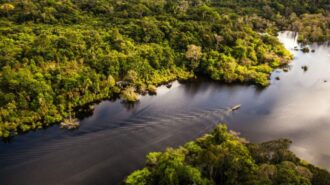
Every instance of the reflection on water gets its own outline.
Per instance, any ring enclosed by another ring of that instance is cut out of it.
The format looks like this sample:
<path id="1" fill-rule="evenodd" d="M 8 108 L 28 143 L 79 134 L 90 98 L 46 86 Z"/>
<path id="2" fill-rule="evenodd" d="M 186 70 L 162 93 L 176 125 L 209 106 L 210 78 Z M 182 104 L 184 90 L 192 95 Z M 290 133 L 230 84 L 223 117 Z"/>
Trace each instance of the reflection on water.
<path id="1" fill-rule="evenodd" d="M 159 88 L 157 96 L 143 96 L 139 103 L 133 106 L 124 105 L 119 101 L 104 101 L 96 106 L 93 115 L 83 120 L 80 129 L 73 131 L 60 130 L 58 126 L 16 137 L 11 144 L 0 143 L 0 184 L 27 185 L 77 184 L 81 185 L 98 184 L 118 184 L 125 175 L 138 168 L 143 166 L 144 157 L 148 152 L 164 150 L 168 146 L 175 147 L 195 138 L 211 130 L 217 122 L 227 122 L 230 128 L 240 132 L 245 137 L 252 141 L 258 142 L 280 138 L 288 138 L 294 141 L 292 150 L 301 157 L 318 165 L 330 169 L 330 147 L 327 143 L 330 137 L 330 48 L 326 46 L 315 45 L 309 46 L 316 51 L 304 54 L 300 51 L 296 51 L 295 46 L 299 47 L 296 41 L 297 35 L 291 32 L 279 33 L 279 38 L 295 56 L 295 60 L 290 65 L 290 69 L 287 73 L 280 69 L 275 71 L 272 76 L 271 84 L 268 88 L 261 90 L 251 85 L 225 85 L 205 80 L 183 83 L 175 82 L 170 89 L 164 86 Z M 230 112 L 228 108 L 237 104 L 242 104 L 242 108 L 234 112 Z M 301 66 L 309 66 L 305 73 Z M 275 79 L 280 76 L 280 80 Z"/>

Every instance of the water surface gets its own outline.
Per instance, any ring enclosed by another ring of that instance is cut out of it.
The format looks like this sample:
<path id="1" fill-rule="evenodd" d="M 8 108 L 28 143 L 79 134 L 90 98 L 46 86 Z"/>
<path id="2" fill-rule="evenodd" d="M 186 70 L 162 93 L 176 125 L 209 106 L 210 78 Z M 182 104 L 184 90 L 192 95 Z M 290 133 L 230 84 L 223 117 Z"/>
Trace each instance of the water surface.
<path id="1" fill-rule="evenodd" d="M 330 49 L 327 45 L 312 45 L 310 49 L 315 49 L 314 53 L 304 53 L 293 50 L 297 45 L 295 33 L 289 32 L 279 33 L 279 38 L 296 57 L 290 65 L 290 69 L 287 73 L 280 69 L 275 71 L 272 76 L 271 85 L 263 90 L 251 85 L 226 85 L 205 80 L 183 83 L 175 82 L 171 88 L 159 87 L 157 96 L 145 96 L 141 98 L 140 102 L 133 106 L 123 104 L 119 101 L 104 101 L 96 105 L 93 115 L 83 120 L 79 129 L 74 131 L 62 130 L 57 126 L 15 137 L 10 143 L 0 143 L 0 184 L 11 185 L 55 185 L 59 184 L 78 185 L 112 185 L 119 184 L 124 177 L 134 170 L 143 166 L 145 154 L 151 151 L 161 151 L 170 146 L 175 147 L 204 134 L 212 129 L 218 121 L 228 123 L 229 128 L 239 132 L 248 139 L 254 142 L 259 142 L 281 138 L 290 138 L 294 143 L 291 148 L 295 153 L 304 159 L 330 170 L 330 145 L 326 142 L 330 140 Z M 242 108 L 234 112 L 228 111 L 228 107 L 242 103 Z M 307 65 L 309 70 L 304 71 L 301 67 Z M 280 76 L 280 80 L 275 79 Z"/>

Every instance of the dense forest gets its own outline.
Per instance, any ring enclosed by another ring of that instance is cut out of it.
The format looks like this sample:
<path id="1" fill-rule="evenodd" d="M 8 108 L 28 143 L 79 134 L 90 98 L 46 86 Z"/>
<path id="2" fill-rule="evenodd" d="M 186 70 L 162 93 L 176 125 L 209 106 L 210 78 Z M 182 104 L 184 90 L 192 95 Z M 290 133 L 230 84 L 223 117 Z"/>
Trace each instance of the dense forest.
<path id="1" fill-rule="evenodd" d="M 280 30 L 290 30 L 299 32 L 299 41 L 304 43 L 315 42 L 328 42 L 330 39 L 330 0 L 293 0 L 289 1 L 285 0 L 272 0 L 274 1 L 266 0 L 218 0 L 220 1 L 215 1 L 218 6 L 223 8 L 227 11 L 237 12 L 240 16 L 248 15 L 252 21 L 251 22 L 253 27 L 258 30 L 260 29 L 268 29 L 268 31 L 272 32 Z"/>
<path id="2" fill-rule="evenodd" d="M 228 83 L 235 82 L 253 83 L 262 86 L 269 85 L 269 76 L 273 69 L 285 65 L 292 59 L 291 55 L 276 38 L 276 30 L 289 29 L 301 32 L 299 40 L 303 42 L 316 41 L 328 41 L 330 37 L 329 0 L 296 0 L 292 1 L 280 0 L 275 1 L 267 0 L 95 0 L 42 0 L 38 1 L 20 0 L 0 0 L 0 137 L 9 137 L 28 130 L 40 128 L 75 117 L 76 108 L 98 100 L 110 98 L 119 95 L 126 101 L 137 101 L 139 96 L 135 93 L 153 92 L 156 86 L 177 79 L 187 79 L 202 74 L 212 79 Z"/>
<path id="3" fill-rule="evenodd" d="M 186 185 L 190 184 L 199 185 L 237 185 L 241 184 L 248 185 L 328 185 L 330 181 L 330 174 L 326 171 L 318 168 L 296 157 L 288 148 L 291 142 L 289 140 L 283 139 L 257 144 L 253 144 L 238 136 L 237 133 L 228 131 L 226 125 L 219 125 L 211 133 L 186 144 L 182 147 L 176 149 L 170 148 L 163 153 L 155 152 L 148 154 L 145 168 L 135 171 L 125 180 L 125 184 L 130 185 Z"/>

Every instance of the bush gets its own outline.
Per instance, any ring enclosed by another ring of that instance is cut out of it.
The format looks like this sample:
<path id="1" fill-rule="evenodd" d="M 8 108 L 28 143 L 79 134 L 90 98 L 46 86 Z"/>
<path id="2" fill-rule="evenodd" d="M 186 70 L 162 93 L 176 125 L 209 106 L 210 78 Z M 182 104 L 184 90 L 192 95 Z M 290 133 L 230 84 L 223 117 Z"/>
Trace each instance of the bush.
<path id="1" fill-rule="evenodd" d="M 157 94 L 157 87 L 153 85 L 148 85 L 147 89 L 150 94 Z"/>
<path id="2" fill-rule="evenodd" d="M 135 102 L 139 100 L 139 95 L 136 93 L 134 88 L 133 87 L 129 87 L 125 89 L 121 92 L 121 97 L 124 101 L 129 102 Z"/>

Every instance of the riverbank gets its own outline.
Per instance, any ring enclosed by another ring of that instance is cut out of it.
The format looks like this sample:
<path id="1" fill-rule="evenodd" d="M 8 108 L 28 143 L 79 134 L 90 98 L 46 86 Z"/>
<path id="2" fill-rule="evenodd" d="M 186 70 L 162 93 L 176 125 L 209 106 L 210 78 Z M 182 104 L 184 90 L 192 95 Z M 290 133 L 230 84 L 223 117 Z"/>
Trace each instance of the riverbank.
<path id="1" fill-rule="evenodd" d="M 273 70 L 291 61 L 292 56 L 272 34 L 258 34 L 269 31 L 255 28 L 245 17 L 230 10 L 224 11 L 216 3 L 203 1 L 197 4 L 189 3 L 182 10 L 180 2 L 161 2 L 162 6 L 142 1 L 138 3 L 127 2 L 119 3 L 112 1 L 99 1 L 91 8 L 82 1 L 51 2 L 31 1 L 27 2 L 15 1 L 0 4 L 0 38 L 2 42 L 0 59 L 1 63 L 0 80 L 0 137 L 11 137 L 23 132 L 42 128 L 75 116 L 75 109 L 92 102 L 111 98 L 121 92 L 128 101 L 136 101 L 139 97 L 136 93 L 146 93 L 149 87 L 158 85 L 176 79 L 186 79 L 199 74 L 204 74 L 214 80 L 229 83 L 237 82 L 242 83 L 252 83 L 262 86 L 269 86 L 269 76 Z M 40 11 L 32 8 L 28 11 L 25 7 L 39 7 Z M 103 12 L 105 6 L 111 12 Z M 124 84 L 122 88 L 116 84 Z M 140 12 L 149 12 L 144 15 Z"/>
<path id="2" fill-rule="evenodd" d="M 287 68 L 287 72 L 281 69 L 275 70 L 271 76 L 271 85 L 265 88 L 259 88 L 253 85 L 231 84 L 220 83 L 207 79 L 200 79 L 185 83 L 173 82 L 171 88 L 160 86 L 157 90 L 157 96 L 141 96 L 141 100 L 133 105 L 123 104 L 120 99 L 112 100 L 105 100 L 92 106 L 94 111 L 82 117 L 79 129 L 71 131 L 60 129 L 58 125 L 14 137 L 9 143 L 0 143 L 0 178 L 4 184 L 42 185 L 73 184 L 85 185 L 96 184 L 101 185 L 120 184 L 124 178 L 137 169 L 143 168 L 146 154 L 155 151 L 165 151 L 167 147 L 176 148 L 205 134 L 212 131 L 217 122 L 227 122 L 229 128 L 238 132 L 253 143 L 259 143 L 280 138 L 288 138 L 293 141 L 290 148 L 298 157 L 330 171 L 329 146 L 325 141 L 329 140 L 330 125 L 327 120 L 330 120 L 329 109 L 330 95 L 329 97 L 330 83 L 323 83 L 326 78 L 329 82 L 330 66 L 329 60 L 330 51 L 327 45 L 310 45 L 315 52 L 305 53 L 293 49 L 297 44 L 297 35 L 290 32 L 279 33 L 279 38 L 295 57 Z M 228 114 L 227 108 L 239 104 L 243 105 L 240 109 Z M 308 66 L 308 72 L 301 69 L 304 65 Z M 275 80 L 277 76 L 282 80 Z"/>

